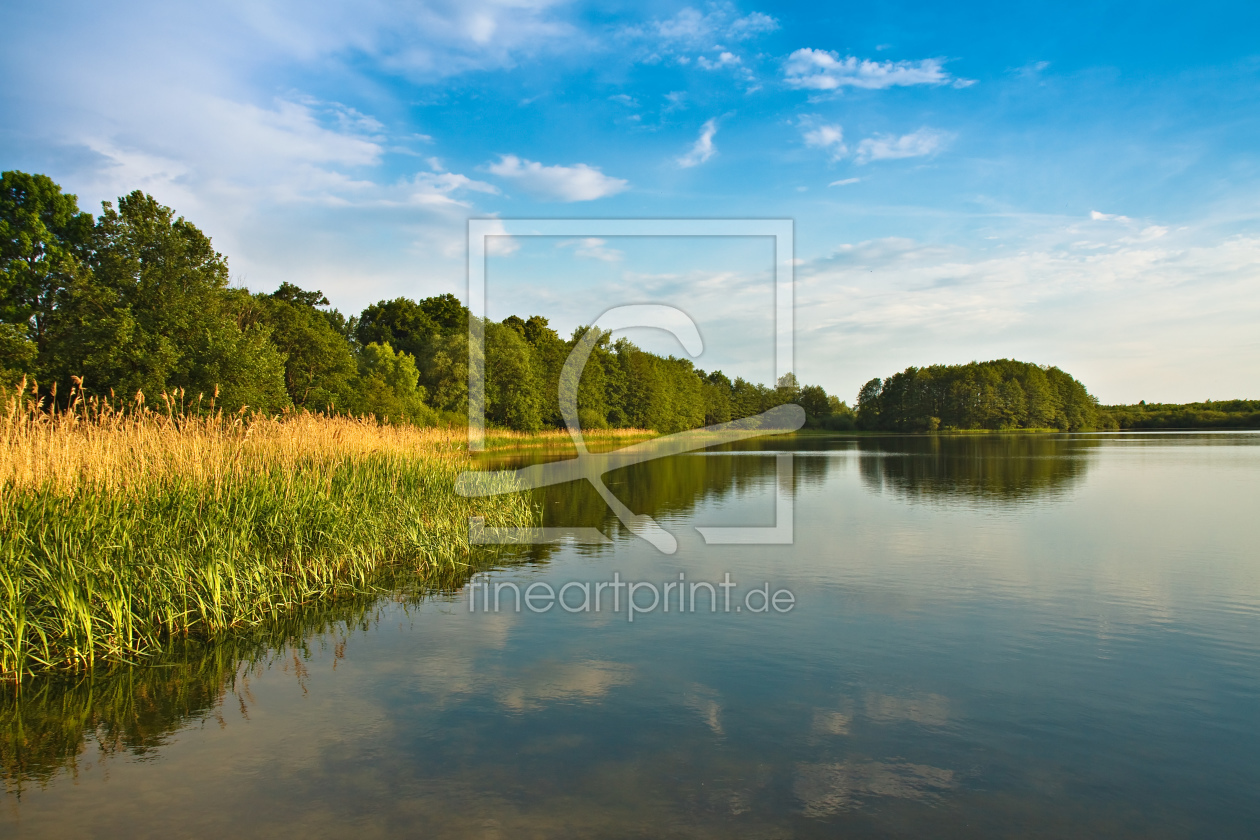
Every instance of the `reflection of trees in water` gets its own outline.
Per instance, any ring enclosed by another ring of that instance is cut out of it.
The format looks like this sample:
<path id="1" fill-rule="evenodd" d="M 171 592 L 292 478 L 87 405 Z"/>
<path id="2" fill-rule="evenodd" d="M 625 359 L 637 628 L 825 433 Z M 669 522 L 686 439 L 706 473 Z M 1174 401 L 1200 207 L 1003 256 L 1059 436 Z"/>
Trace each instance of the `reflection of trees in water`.
<path id="1" fill-rule="evenodd" d="M 300 609 L 269 625 L 250 632 L 226 635 L 210 643 L 187 640 L 174 641 L 166 654 L 135 666 L 120 666 L 77 675 L 56 675 L 29 680 L 20 685 L 0 683 L 0 777 L 6 790 L 19 796 L 25 787 L 47 784 L 64 771 L 74 775 L 82 768 L 125 755 L 140 756 L 165 746 L 174 733 L 197 721 L 222 719 L 225 701 L 248 717 L 249 678 L 274 665 L 282 666 L 303 682 L 313 646 L 334 645 L 334 656 L 341 659 L 348 634 L 373 626 L 386 599 L 412 605 L 432 594 L 405 574 L 379 584 L 392 593 L 364 592 Z M 462 585 L 475 568 L 442 582 L 441 589 L 448 592 Z"/>
<path id="2" fill-rule="evenodd" d="M 766 438 L 711 448 L 708 453 L 737 452 L 735 458 L 712 454 L 686 454 L 644 462 L 605 474 L 605 483 L 632 511 L 665 520 L 686 515 L 701 503 L 747 493 L 764 495 L 775 480 L 775 452 L 794 452 L 792 489 L 822 485 L 832 471 L 845 468 L 854 453 L 864 485 L 878 492 L 886 490 L 913 498 L 1019 500 L 1066 491 L 1084 475 L 1095 439 L 1048 435 L 931 436 Z M 573 482 L 534 491 L 546 525 L 593 527 L 630 539 L 598 494 L 586 482 Z M 517 460 L 500 458 L 491 465 L 497 469 L 517 468 L 540 458 L 539 452 Z M 535 560 L 544 560 L 556 550 L 556 546 L 533 546 L 521 552 Z M 579 551 L 597 553 L 607 548 L 580 546 Z"/>
<path id="3" fill-rule="evenodd" d="M 684 454 L 645 462 L 611 471 L 602 476 L 606 486 L 634 512 L 665 521 L 687 515 L 704 501 L 721 499 L 746 493 L 765 495 L 775 483 L 776 465 L 774 456 L 730 457 Z M 585 480 L 537 489 L 534 498 L 543 511 L 543 525 L 565 527 L 596 527 L 608 534 L 626 536 L 613 513 L 594 489 Z M 814 465 L 804 466 L 797 460 L 795 483 L 822 481 L 825 474 Z"/>
<path id="4" fill-rule="evenodd" d="M 1075 486 L 1084 476 L 1090 462 L 1090 451 L 1100 443 L 1097 439 L 1044 435 L 1004 435 L 996 436 L 925 436 L 860 439 L 859 471 L 865 486 L 878 492 L 886 490 L 910 498 L 962 499 L 1000 501 L 1023 501 L 1042 496 L 1063 493 Z"/>

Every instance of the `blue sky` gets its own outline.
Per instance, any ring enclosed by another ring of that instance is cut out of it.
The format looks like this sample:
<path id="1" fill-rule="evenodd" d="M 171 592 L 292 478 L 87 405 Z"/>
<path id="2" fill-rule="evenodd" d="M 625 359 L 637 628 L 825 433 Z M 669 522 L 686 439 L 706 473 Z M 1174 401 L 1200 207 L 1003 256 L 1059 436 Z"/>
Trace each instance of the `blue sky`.
<path id="1" fill-rule="evenodd" d="M 140 187 L 205 229 L 229 258 L 234 280 L 258 291 L 287 281 L 322 290 L 348 313 L 382 297 L 464 291 L 464 228 L 468 217 L 790 217 L 796 221 L 798 372 L 851 400 L 862 380 L 911 365 L 1006 357 L 1059 365 L 1079 376 L 1104 402 L 1260 396 L 1260 9 L 1256 4 L 728 4 L 484 2 L 455 3 L 51 3 L 5 5 L 0 166 L 48 173 L 90 207 Z M 696 363 L 764 380 L 769 369 L 751 319 L 765 313 L 759 285 L 772 267 L 754 245 L 687 248 L 611 242 L 535 243 L 491 257 L 491 310 L 546 314 L 565 332 L 611 304 L 652 300 L 685 303 L 705 332 L 708 351 Z"/>

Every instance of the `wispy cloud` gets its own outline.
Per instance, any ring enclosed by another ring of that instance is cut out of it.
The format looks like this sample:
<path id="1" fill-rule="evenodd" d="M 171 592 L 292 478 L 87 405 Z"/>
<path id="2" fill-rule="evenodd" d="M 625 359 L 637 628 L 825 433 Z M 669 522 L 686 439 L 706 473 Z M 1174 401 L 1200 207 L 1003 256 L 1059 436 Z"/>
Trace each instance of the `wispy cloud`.
<path id="1" fill-rule="evenodd" d="M 842 186 L 854 184 L 859 182 L 862 179 L 855 177 L 843 179 L 834 181 L 828 184 L 828 186 Z"/>
<path id="2" fill-rule="evenodd" d="M 685 168 L 694 167 L 707 161 L 717 152 L 713 140 L 717 130 L 717 124 L 716 119 L 710 119 L 702 127 L 699 136 L 688 153 L 677 159 L 678 166 Z"/>
<path id="3" fill-rule="evenodd" d="M 759 89 L 752 67 L 746 66 L 745 58 L 754 66 L 761 57 L 754 54 L 740 56 L 740 45 L 779 27 L 778 20 L 759 11 L 741 16 L 731 3 L 712 3 L 705 13 L 689 6 L 667 18 L 656 18 L 643 23 L 623 26 L 616 30 L 616 37 L 625 44 L 634 60 L 649 64 L 668 63 L 710 71 L 726 70 L 747 85 L 750 92 Z"/>
<path id="4" fill-rule="evenodd" d="M 939 151 L 950 137 L 947 133 L 929 128 L 924 128 L 903 136 L 887 135 L 879 135 L 864 139 L 859 143 L 855 159 L 857 163 L 864 164 L 873 161 L 900 159 L 927 156 Z"/>
<path id="5" fill-rule="evenodd" d="M 569 166 L 556 165 L 546 166 L 538 162 L 522 159 L 514 155 L 502 155 L 500 161 L 487 167 L 492 174 L 517 182 L 525 189 L 540 198 L 566 202 L 589 201 L 617 194 L 629 188 L 629 181 L 605 175 L 599 168 L 582 163 Z"/>
<path id="6" fill-rule="evenodd" d="M 684 8 L 672 17 L 652 20 L 646 24 L 622 28 L 622 35 L 655 40 L 663 46 L 702 48 L 724 41 L 737 42 L 747 40 L 778 29 L 779 25 L 775 18 L 757 11 L 740 17 L 731 5 L 714 6 L 709 12 L 703 13 L 692 7 Z"/>
<path id="7" fill-rule="evenodd" d="M 430 164 L 434 171 L 417 173 L 404 187 L 407 202 L 420 205 L 453 205 L 465 207 L 469 206 L 467 202 L 453 198 L 452 194 L 462 191 L 480 192 L 487 194 L 499 194 L 498 188 L 491 184 L 473 179 L 461 174 L 445 171 L 437 158 L 430 158 Z"/>
<path id="8" fill-rule="evenodd" d="M 1102 213 L 1102 212 L 1095 210 L 1090 213 L 1091 220 L 1096 221 L 1114 221 L 1127 222 L 1131 221 L 1129 217 L 1123 215 Z"/>
<path id="9" fill-rule="evenodd" d="M 816 124 L 807 119 L 802 119 L 803 142 L 807 147 L 816 148 L 826 151 L 832 161 L 838 160 L 848 153 L 848 148 L 844 141 L 842 127 L 837 124 Z"/>
<path id="10" fill-rule="evenodd" d="M 572 248 L 575 256 L 607 262 L 618 262 L 623 260 L 625 256 L 624 252 L 612 248 L 608 248 L 606 240 L 599 238 L 582 238 L 559 242 L 557 248 Z"/>
<path id="11" fill-rule="evenodd" d="M 941 60 L 932 58 L 915 61 L 880 61 L 863 60 L 850 56 L 842 58 L 835 52 L 817 49 L 803 48 L 791 53 L 784 66 L 785 82 L 794 88 L 828 91 L 849 87 L 867 89 L 884 89 L 896 86 L 931 85 L 942 85 L 952 82 L 952 77 L 944 69 Z"/>

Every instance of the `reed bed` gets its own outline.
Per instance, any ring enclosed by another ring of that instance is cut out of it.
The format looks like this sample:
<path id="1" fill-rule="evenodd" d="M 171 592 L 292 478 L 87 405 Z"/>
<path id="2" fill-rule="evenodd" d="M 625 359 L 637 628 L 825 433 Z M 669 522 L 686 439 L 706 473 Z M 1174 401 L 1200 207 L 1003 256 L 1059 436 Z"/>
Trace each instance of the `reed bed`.
<path id="1" fill-rule="evenodd" d="M 69 410 L 49 411 L 18 389 L 10 395 L 0 426 L 0 675 L 12 681 L 49 669 L 83 669 L 100 662 L 134 661 L 159 651 L 173 636 L 205 637 L 274 620 L 297 605 L 371 589 L 384 571 L 404 568 L 432 578 L 452 573 L 472 562 L 467 518 L 482 515 L 489 526 L 535 525 L 537 512 L 523 493 L 466 500 L 453 492 L 457 474 L 470 466 L 462 430 L 377 425 L 372 419 L 335 418 L 299 413 L 274 418 L 183 406 L 179 394 L 162 400 L 157 410 L 138 402 L 122 410 L 102 400 L 73 398 Z"/>
<path id="2" fill-rule="evenodd" d="M 548 430 L 531 433 L 496 429 L 487 430 L 484 438 L 487 452 L 508 449 L 514 450 L 544 448 L 557 450 L 557 454 L 576 454 L 570 434 L 567 430 Z M 658 433 L 650 430 L 629 428 L 582 430 L 583 442 L 591 452 L 603 452 L 656 437 Z"/>

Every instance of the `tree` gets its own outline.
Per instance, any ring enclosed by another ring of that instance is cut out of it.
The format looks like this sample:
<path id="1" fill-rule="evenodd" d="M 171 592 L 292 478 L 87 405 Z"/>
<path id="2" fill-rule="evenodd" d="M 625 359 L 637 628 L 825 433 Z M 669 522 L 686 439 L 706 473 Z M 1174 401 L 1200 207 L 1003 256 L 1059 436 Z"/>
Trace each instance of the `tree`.
<path id="1" fill-rule="evenodd" d="M 45 175 L 32 175 L 18 171 L 8 171 L 0 175 L 0 322 L 24 326 L 38 353 L 45 350 L 48 321 L 67 285 L 82 274 L 93 230 L 93 216 L 78 209 L 76 196 L 62 192 L 60 187 Z"/>
<path id="2" fill-rule="evenodd" d="M 320 291 L 308 292 L 286 282 L 274 294 L 257 296 L 264 309 L 263 317 L 270 328 L 272 342 L 284 358 L 285 382 L 286 389 L 295 406 L 313 410 L 331 412 L 338 407 L 349 408 L 354 404 L 353 381 L 356 374 L 356 362 L 350 346 L 345 337 L 335 329 L 326 312 L 316 308 L 330 305 L 327 299 Z"/>
<path id="3" fill-rule="evenodd" d="M 485 342 L 486 348 L 485 374 L 486 378 L 486 420 L 499 426 L 530 432 L 538 431 L 542 425 L 540 379 L 530 347 L 519 333 L 510 327 L 492 322 L 486 324 Z"/>
<path id="4" fill-rule="evenodd" d="M 414 357 L 405 353 L 396 352 L 388 343 L 380 344 L 371 342 L 362 349 L 358 362 L 360 380 L 357 390 L 360 396 L 360 403 L 357 407 L 362 413 L 374 415 L 380 422 L 399 423 L 432 424 L 437 416 L 425 402 L 425 389 L 418 384 L 419 374 Z"/>
<path id="5" fill-rule="evenodd" d="M 927 431 L 939 429 L 980 428 L 985 429 L 1042 428 L 1052 425 L 1070 431 L 1093 429 L 1103 416 L 1083 385 L 1062 370 L 1006 359 L 960 365 L 936 365 L 925 368 L 910 367 L 881 381 L 877 379 L 864 384 L 858 400 L 858 424 L 863 428 L 890 431 Z"/>
<path id="6" fill-rule="evenodd" d="M 35 343 L 26 337 L 26 331 L 21 325 L 0 323 L 0 386 L 7 389 L 29 376 L 34 369 L 37 356 Z"/>
<path id="7" fill-rule="evenodd" d="M 831 414 L 831 402 L 826 392 L 822 387 L 814 385 L 801 388 L 795 401 L 799 405 L 804 409 L 809 420 L 819 423 Z"/>
<path id="8" fill-rule="evenodd" d="M 400 352 L 405 352 L 419 358 L 425 353 L 427 345 L 438 332 L 438 326 L 419 304 L 406 298 L 399 297 L 391 301 L 380 301 L 365 308 L 360 316 L 355 329 L 355 336 L 361 347 L 372 343 L 389 344 Z"/>
<path id="9" fill-rule="evenodd" d="M 250 316 L 253 297 L 242 290 L 229 290 L 227 261 L 213 249 L 209 237 L 148 195 L 137 191 L 119 200 L 117 210 L 107 201 L 94 233 L 91 270 L 75 278 L 63 292 L 48 331 L 50 366 L 58 376 L 83 375 L 90 390 L 113 390 L 130 396 L 140 389 L 152 395 L 181 388 L 190 394 L 210 395 L 218 389 L 221 404 L 229 408 L 247 406 L 270 413 L 291 404 L 284 386 L 283 359 L 269 339 L 269 328 Z"/>
<path id="10" fill-rule="evenodd" d="M 880 378 L 873 378 L 863 385 L 858 394 L 856 414 L 859 428 L 871 430 L 880 428 L 882 420 L 881 397 L 884 384 Z"/>
<path id="11" fill-rule="evenodd" d="M 365 308 L 354 326 L 354 334 L 360 345 L 376 342 L 389 342 L 400 352 L 405 352 L 422 359 L 429 343 L 439 336 L 446 336 L 458 333 L 466 335 L 468 327 L 468 311 L 452 294 L 443 294 L 417 302 L 401 297 L 388 301 L 380 301 Z"/>

